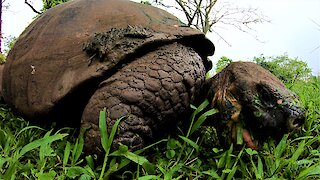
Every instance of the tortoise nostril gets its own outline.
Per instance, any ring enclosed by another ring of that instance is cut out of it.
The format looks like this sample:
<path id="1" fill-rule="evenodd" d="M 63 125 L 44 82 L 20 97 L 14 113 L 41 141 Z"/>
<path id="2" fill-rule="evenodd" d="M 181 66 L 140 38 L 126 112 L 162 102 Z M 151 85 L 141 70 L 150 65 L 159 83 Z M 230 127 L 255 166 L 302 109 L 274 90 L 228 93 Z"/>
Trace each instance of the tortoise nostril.
<path id="1" fill-rule="evenodd" d="M 291 106 L 290 108 L 285 108 L 285 112 L 286 112 L 288 118 L 287 119 L 287 127 L 290 131 L 298 128 L 302 126 L 303 125 L 306 118 L 304 113 L 303 112 L 300 108 L 295 106 Z"/>
<path id="2" fill-rule="evenodd" d="M 304 115 L 303 117 L 296 118 L 292 118 L 292 117 L 288 119 L 288 128 L 289 130 L 293 130 L 298 128 L 302 126 L 305 120 L 305 119 Z"/>
<path id="3" fill-rule="evenodd" d="M 293 121 L 293 125 L 299 127 L 297 126 L 301 126 L 304 122 L 304 119 L 300 118 L 298 118 Z"/>

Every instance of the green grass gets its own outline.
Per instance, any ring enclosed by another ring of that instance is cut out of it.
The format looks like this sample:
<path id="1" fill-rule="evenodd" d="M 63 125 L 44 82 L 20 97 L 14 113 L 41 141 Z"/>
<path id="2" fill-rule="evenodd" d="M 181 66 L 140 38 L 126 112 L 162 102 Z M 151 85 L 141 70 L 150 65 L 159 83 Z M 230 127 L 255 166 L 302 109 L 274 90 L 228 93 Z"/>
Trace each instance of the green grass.
<path id="1" fill-rule="evenodd" d="M 0 179 L 110 179 L 121 178 L 146 180 L 151 179 L 282 179 L 320 179 L 320 150 L 319 146 L 320 138 L 319 134 L 320 110 L 320 77 L 313 77 L 305 82 L 298 82 L 289 86 L 291 90 L 298 94 L 305 108 L 307 119 L 302 129 L 294 134 L 286 134 L 279 143 L 269 140 L 263 144 L 262 150 L 257 151 L 246 148 L 236 149 L 231 145 L 227 150 L 215 145 L 214 128 L 199 132 L 200 126 L 207 116 L 214 114 L 214 110 L 203 112 L 209 102 L 205 102 L 194 110 L 188 130 L 173 137 L 168 137 L 137 152 L 130 152 L 126 146 L 120 146 L 116 151 L 110 151 L 111 143 L 116 132 L 119 119 L 109 134 L 105 133 L 101 140 L 105 155 L 102 160 L 97 161 L 97 157 L 84 155 L 83 150 L 84 141 L 81 134 L 78 138 L 74 136 L 75 130 L 67 128 L 56 130 L 47 130 L 30 124 L 12 113 L 10 109 L 4 103 L 0 107 L 0 114 L 1 118 L 0 125 Z M 100 119 L 100 130 L 106 133 L 105 112 L 101 110 Z M 140 155 L 146 151 L 146 156 Z"/>

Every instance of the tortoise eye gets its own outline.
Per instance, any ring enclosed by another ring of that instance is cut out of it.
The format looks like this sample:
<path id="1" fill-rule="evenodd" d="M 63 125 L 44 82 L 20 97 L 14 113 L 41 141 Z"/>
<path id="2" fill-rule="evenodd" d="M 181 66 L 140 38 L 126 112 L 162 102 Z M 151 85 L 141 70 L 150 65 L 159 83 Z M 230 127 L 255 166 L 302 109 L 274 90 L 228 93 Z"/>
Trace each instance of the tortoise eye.
<path id="1" fill-rule="evenodd" d="M 260 99 L 265 105 L 269 107 L 273 107 L 274 105 L 274 98 L 270 92 L 267 88 L 261 85 L 258 85 L 257 88 L 257 90 L 259 94 Z"/>

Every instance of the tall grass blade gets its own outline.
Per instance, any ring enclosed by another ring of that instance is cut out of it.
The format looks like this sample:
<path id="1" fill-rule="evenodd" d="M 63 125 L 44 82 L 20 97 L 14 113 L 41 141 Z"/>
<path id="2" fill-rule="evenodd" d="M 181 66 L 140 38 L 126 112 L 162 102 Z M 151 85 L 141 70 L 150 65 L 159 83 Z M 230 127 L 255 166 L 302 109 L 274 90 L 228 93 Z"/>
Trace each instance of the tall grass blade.
<path id="1" fill-rule="evenodd" d="M 60 140 L 67 136 L 69 134 L 57 134 L 47 137 L 36 140 L 24 146 L 19 153 L 18 158 L 22 157 L 25 154 L 30 151 L 40 147 L 43 144 L 48 144 L 58 140 Z"/>
<path id="2" fill-rule="evenodd" d="M 192 127 L 190 134 L 190 135 L 201 126 L 208 116 L 214 115 L 215 114 L 219 111 L 215 109 L 212 109 L 202 114 L 194 124 Z"/>
<path id="3" fill-rule="evenodd" d="M 138 155 L 127 150 L 129 149 L 125 148 L 122 148 L 126 145 L 120 145 L 123 146 L 118 148 L 120 149 L 110 154 L 110 156 L 122 156 L 128 159 L 137 164 L 142 166 L 147 172 L 149 174 L 154 174 L 155 170 L 154 167 L 145 157 L 141 156 Z"/>
<path id="4" fill-rule="evenodd" d="M 138 180 L 161 180 L 160 176 L 152 175 L 146 175 L 148 176 L 139 177 Z"/>
<path id="5" fill-rule="evenodd" d="M 71 149 L 71 145 L 69 141 L 68 140 L 64 151 L 63 164 L 63 168 L 65 168 L 68 162 L 69 157 L 70 155 Z"/>
<path id="6" fill-rule="evenodd" d="M 90 155 L 88 156 L 85 157 L 85 158 L 88 165 L 91 169 L 94 169 L 94 161 L 92 156 Z"/>
<path id="7" fill-rule="evenodd" d="M 54 151 L 51 147 L 51 143 L 43 143 L 45 144 L 41 144 L 39 152 L 40 162 L 40 163 L 44 163 L 46 155 L 47 156 L 54 156 L 56 155 Z M 50 132 L 47 132 L 44 137 L 44 138 L 48 138 L 50 136 Z"/>
<path id="8" fill-rule="evenodd" d="M 67 177 L 73 179 L 80 176 L 84 174 L 88 175 L 92 176 L 91 175 L 85 168 L 77 166 L 73 166 L 75 167 L 70 167 L 66 168 L 67 174 L 66 172 Z"/>
<path id="9" fill-rule="evenodd" d="M 228 174 L 227 179 L 228 180 L 234 179 L 233 178 L 235 174 L 237 172 L 235 171 L 239 168 L 243 168 L 241 167 L 242 166 L 238 167 L 238 161 L 241 160 L 241 157 L 243 153 L 244 149 L 243 147 L 240 152 L 239 152 L 235 161 L 232 168 L 230 173 Z"/>
<path id="10" fill-rule="evenodd" d="M 291 158 L 291 162 L 293 162 L 297 161 L 297 160 L 304 150 L 305 148 L 305 140 L 304 140 L 300 142 L 297 149 L 294 153 Z"/>
<path id="11" fill-rule="evenodd" d="M 288 134 L 285 134 L 281 140 L 276 147 L 275 150 L 274 154 L 276 159 L 279 159 L 286 148 L 287 146 L 287 142 Z"/>
<path id="12" fill-rule="evenodd" d="M 16 138 L 22 133 L 25 131 L 29 130 L 30 129 L 36 129 L 44 131 L 46 130 L 37 126 L 28 126 L 22 129 L 17 133 Z"/>
<path id="13" fill-rule="evenodd" d="M 193 141 L 183 136 L 179 136 L 181 135 L 178 136 L 185 142 L 190 145 L 194 148 L 195 148 L 198 153 L 199 150 L 199 145 L 196 145 L 198 144 Z"/>
<path id="14" fill-rule="evenodd" d="M 209 103 L 208 99 L 205 99 L 205 101 L 201 103 L 197 109 L 193 112 L 191 118 L 191 122 L 186 136 L 187 138 L 189 137 L 191 132 L 191 128 L 192 128 L 197 114 L 199 113 L 206 108 L 209 104 Z"/>
<path id="15" fill-rule="evenodd" d="M 104 109 L 101 114 L 101 112 L 100 110 L 100 115 L 101 115 L 99 121 L 99 125 L 104 127 L 100 127 L 101 141 L 103 148 L 105 151 L 105 155 L 103 163 L 103 165 L 99 179 L 100 180 L 102 180 L 105 174 L 105 172 L 109 155 L 109 153 L 111 149 L 112 143 L 118 128 L 119 124 L 124 117 L 119 118 L 112 127 L 111 134 L 110 132 L 109 138 L 107 134 L 106 118 L 105 114 L 106 114 Z M 103 134 L 103 138 L 102 136 Z"/>
<path id="16" fill-rule="evenodd" d="M 17 151 L 14 155 L 14 156 L 10 161 L 10 162 L 9 166 L 4 175 L 4 179 L 12 179 L 16 171 L 17 162 L 18 162 L 21 157 L 22 157 L 27 153 L 40 147 L 40 146 L 44 146 L 50 144 L 55 141 L 60 140 L 67 136 L 67 134 L 57 134 L 50 136 L 51 131 L 49 131 L 43 138 L 35 140 L 36 141 L 31 142 L 23 147 L 20 151 Z"/>
<path id="17" fill-rule="evenodd" d="M 210 169 L 212 170 L 205 171 L 202 173 L 208 175 L 212 178 L 217 179 L 221 179 L 221 177 L 217 174 L 216 170 Z"/>
<path id="18" fill-rule="evenodd" d="M 79 137 L 76 141 L 76 143 L 73 150 L 73 163 L 76 164 L 76 163 L 80 157 L 82 153 L 84 145 L 84 141 L 83 137 Z"/>
<path id="19" fill-rule="evenodd" d="M 296 179 L 305 179 L 309 176 L 316 175 L 320 175 L 320 163 L 318 163 L 314 165 L 301 171 L 299 174 L 298 178 Z"/>
<path id="20" fill-rule="evenodd" d="M 193 112 L 192 117 L 194 117 L 199 113 L 205 109 L 209 104 L 208 98 L 207 100 L 206 98 L 205 101 L 201 103 L 197 109 Z"/>
<path id="21" fill-rule="evenodd" d="M 99 122 L 100 133 L 101 139 L 101 143 L 104 150 L 105 151 L 107 151 L 108 147 L 107 148 L 108 144 L 108 141 L 109 137 L 107 129 L 106 118 L 106 109 L 105 107 L 103 111 L 100 111 Z"/>
<path id="22" fill-rule="evenodd" d="M 257 171 L 259 175 L 260 178 L 261 176 L 261 179 L 265 179 L 264 178 L 263 163 L 259 155 L 258 156 L 258 164 Z"/>

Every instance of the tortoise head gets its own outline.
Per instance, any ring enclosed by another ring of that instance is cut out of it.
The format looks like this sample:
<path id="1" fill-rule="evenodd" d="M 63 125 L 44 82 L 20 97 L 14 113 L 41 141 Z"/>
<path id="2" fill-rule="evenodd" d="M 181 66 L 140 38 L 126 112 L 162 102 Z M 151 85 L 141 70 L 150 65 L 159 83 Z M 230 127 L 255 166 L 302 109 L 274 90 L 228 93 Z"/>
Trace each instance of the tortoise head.
<path id="1" fill-rule="evenodd" d="M 304 123 L 305 117 L 300 103 L 297 96 L 285 87 L 283 83 L 271 73 L 255 63 L 249 62 L 236 62 L 231 64 L 222 71 L 214 76 L 210 82 L 210 86 L 207 98 L 212 99 L 212 107 L 218 109 L 220 118 L 217 125 L 222 127 L 217 127 L 217 130 L 222 129 L 220 133 L 227 141 L 227 143 L 232 143 L 242 144 L 243 140 L 250 147 L 254 149 L 258 147 L 256 142 L 271 137 L 275 139 L 281 138 L 283 134 L 299 128 Z M 239 138 L 240 132 L 244 138 Z M 252 136 L 256 141 L 252 141 Z M 229 128 L 224 128 L 226 126 Z"/>

